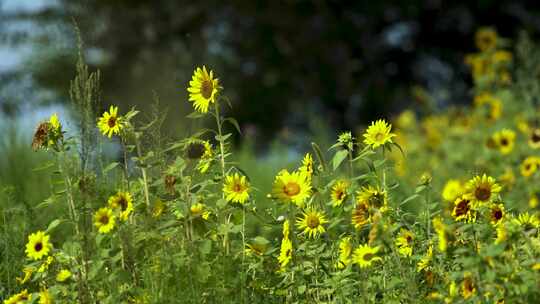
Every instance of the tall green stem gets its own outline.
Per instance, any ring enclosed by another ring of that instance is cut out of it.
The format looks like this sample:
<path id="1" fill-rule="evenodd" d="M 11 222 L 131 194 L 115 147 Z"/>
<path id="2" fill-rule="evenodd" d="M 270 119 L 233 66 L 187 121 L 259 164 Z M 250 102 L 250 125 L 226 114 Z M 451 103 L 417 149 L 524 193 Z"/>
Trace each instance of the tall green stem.
<path id="1" fill-rule="evenodd" d="M 215 106 L 215 114 L 216 122 L 218 129 L 218 139 L 220 147 L 220 160 L 222 175 L 222 179 L 226 178 L 225 177 L 225 155 L 224 157 L 225 151 L 224 142 L 222 130 L 222 123 L 220 114 L 219 109 L 219 105 L 216 101 Z"/>

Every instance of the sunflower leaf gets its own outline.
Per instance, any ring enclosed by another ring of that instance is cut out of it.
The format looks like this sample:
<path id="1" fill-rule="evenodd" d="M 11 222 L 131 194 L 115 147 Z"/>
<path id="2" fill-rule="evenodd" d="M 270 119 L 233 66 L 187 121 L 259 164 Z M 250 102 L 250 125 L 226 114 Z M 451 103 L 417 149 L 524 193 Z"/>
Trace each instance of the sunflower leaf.
<path id="1" fill-rule="evenodd" d="M 348 155 L 348 151 L 346 150 L 339 150 L 341 151 L 337 151 L 333 158 L 332 163 L 334 172 L 337 168 L 338 168 L 343 161 Z"/>

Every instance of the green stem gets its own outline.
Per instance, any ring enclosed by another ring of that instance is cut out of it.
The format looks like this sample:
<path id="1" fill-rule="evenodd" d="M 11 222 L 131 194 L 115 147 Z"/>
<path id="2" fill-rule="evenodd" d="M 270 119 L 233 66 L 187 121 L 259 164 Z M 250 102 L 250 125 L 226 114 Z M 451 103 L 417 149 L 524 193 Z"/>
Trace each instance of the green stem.
<path id="1" fill-rule="evenodd" d="M 218 103 L 215 103 L 215 114 L 216 122 L 218 129 L 218 139 L 220 146 L 220 160 L 222 176 L 222 180 L 224 180 L 225 176 L 225 155 L 224 157 L 225 152 L 224 141 L 222 131 L 222 123 L 220 114 L 219 110 L 219 106 Z M 222 194 L 224 198 L 224 194 L 222 193 Z"/>
<path id="2" fill-rule="evenodd" d="M 141 163 L 140 168 L 142 173 L 144 192 L 145 196 L 145 200 L 147 207 L 148 210 L 150 210 L 150 202 L 149 197 L 148 182 L 146 170 L 144 167 L 144 164 Z M 142 150 L 140 146 L 139 135 L 138 137 L 136 133 L 135 137 L 135 141 L 137 150 L 137 154 L 139 158 L 139 162 L 141 160 L 142 156 Z"/>

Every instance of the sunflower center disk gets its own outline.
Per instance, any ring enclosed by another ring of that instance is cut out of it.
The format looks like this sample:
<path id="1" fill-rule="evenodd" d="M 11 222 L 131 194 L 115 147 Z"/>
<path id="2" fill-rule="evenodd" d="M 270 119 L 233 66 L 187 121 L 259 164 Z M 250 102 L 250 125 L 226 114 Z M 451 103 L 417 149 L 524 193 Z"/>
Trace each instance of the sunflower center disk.
<path id="1" fill-rule="evenodd" d="M 242 190 L 243 190 L 241 185 L 237 183 L 235 185 L 234 183 L 233 190 L 235 192 L 242 192 Z"/>
<path id="2" fill-rule="evenodd" d="M 480 186 L 482 187 L 478 187 L 475 191 L 475 196 L 478 200 L 483 201 L 487 201 L 491 196 L 491 191 L 490 189 L 485 187 L 486 186 Z"/>
<path id="3" fill-rule="evenodd" d="M 460 201 L 456 209 L 456 214 L 457 216 L 464 215 L 469 211 L 469 201 L 467 200 L 463 200 L 461 201 Z"/>
<path id="4" fill-rule="evenodd" d="M 290 182 L 286 184 L 283 190 L 286 195 L 289 196 L 294 196 L 300 193 L 300 187 L 297 183 L 291 182 Z"/>
<path id="5" fill-rule="evenodd" d="M 540 133 L 539 131 L 535 131 L 532 135 L 531 140 L 533 143 L 537 143 L 540 142 Z"/>
<path id="6" fill-rule="evenodd" d="M 371 253 L 367 253 L 363 255 L 363 260 L 368 261 L 370 261 L 373 257 L 374 255 Z"/>
<path id="7" fill-rule="evenodd" d="M 116 126 L 117 119 L 116 118 L 116 117 L 111 116 L 108 121 L 108 123 L 107 121 L 109 127 L 112 128 Z"/>
<path id="8" fill-rule="evenodd" d="M 40 251 L 43 249 L 43 244 L 41 242 L 37 242 L 39 243 L 36 243 L 34 247 L 35 251 L 39 252 Z"/>
<path id="9" fill-rule="evenodd" d="M 320 222 L 317 216 L 309 216 L 306 221 L 308 227 L 313 229 L 318 227 L 320 223 Z"/>
<path id="10" fill-rule="evenodd" d="M 211 95 L 212 97 L 213 88 L 213 84 L 210 80 L 206 80 L 202 82 L 201 89 L 201 95 L 206 99 L 210 99 Z"/>
<path id="11" fill-rule="evenodd" d="M 493 218 L 496 220 L 500 220 L 502 218 L 502 214 L 501 210 L 495 210 L 493 213 Z"/>
<path id="12" fill-rule="evenodd" d="M 127 209 L 128 204 L 126 199 L 122 197 L 118 202 L 121 207 L 121 210 L 124 211 Z"/>
<path id="13" fill-rule="evenodd" d="M 99 221 L 104 225 L 108 224 L 109 220 L 108 216 L 102 216 Z"/>

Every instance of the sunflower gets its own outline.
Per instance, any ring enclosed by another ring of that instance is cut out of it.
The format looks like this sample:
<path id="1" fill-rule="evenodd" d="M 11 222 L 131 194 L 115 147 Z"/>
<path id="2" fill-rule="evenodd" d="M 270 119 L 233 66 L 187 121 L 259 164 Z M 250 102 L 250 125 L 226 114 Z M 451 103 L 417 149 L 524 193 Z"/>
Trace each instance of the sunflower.
<path id="1" fill-rule="evenodd" d="M 44 260 L 40 266 L 37 271 L 38 273 L 42 273 L 48 270 L 49 266 L 51 265 L 54 260 L 55 259 L 51 256 L 48 256 L 47 259 Z"/>
<path id="2" fill-rule="evenodd" d="M 110 139 L 113 134 L 116 135 L 120 133 L 124 126 L 123 118 L 122 116 L 118 116 L 117 111 L 118 113 L 118 107 L 111 105 L 109 111 L 103 113 L 102 117 L 100 117 L 98 123 L 98 127 L 103 135 L 107 135 Z"/>
<path id="3" fill-rule="evenodd" d="M 154 204 L 152 212 L 152 217 L 157 218 L 158 218 L 164 213 L 167 208 L 166 204 L 161 200 L 159 199 L 157 199 Z"/>
<path id="4" fill-rule="evenodd" d="M 401 228 L 399 233 L 397 237 L 396 236 L 395 244 L 398 249 L 399 254 L 406 257 L 410 257 L 412 254 L 413 248 L 414 234 L 410 231 L 406 229 Z"/>
<path id="5" fill-rule="evenodd" d="M 514 218 L 514 223 L 520 226 L 525 230 L 528 230 L 540 228 L 540 221 L 537 216 L 529 214 L 528 212 L 524 212 L 524 213 L 519 214 L 517 218 L 515 220 Z"/>
<path id="6" fill-rule="evenodd" d="M 463 189 L 464 187 L 461 181 L 455 179 L 451 179 L 446 182 L 446 183 L 443 189 L 442 194 L 442 198 L 446 201 L 450 202 L 454 202 L 457 198 L 463 194 Z"/>
<path id="7" fill-rule="evenodd" d="M 434 246 L 430 245 L 427 250 L 426 255 L 421 258 L 421 259 L 417 264 L 417 270 L 418 272 L 426 270 L 429 270 L 430 265 L 433 255 L 433 247 Z"/>
<path id="8" fill-rule="evenodd" d="M 540 204 L 540 194 L 538 193 L 532 193 L 529 199 L 529 208 L 533 209 L 537 208 Z"/>
<path id="9" fill-rule="evenodd" d="M 48 255 L 50 250 L 53 248 L 49 240 L 50 237 L 42 231 L 38 231 L 28 236 L 28 242 L 26 245 L 26 250 L 27 257 L 34 260 L 38 260 Z"/>
<path id="10" fill-rule="evenodd" d="M 208 210 L 207 209 L 206 205 L 199 203 L 194 205 L 189 209 L 194 217 L 198 217 L 199 216 L 204 220 L 208 220 L 212 212 Z"/>
<path id="11" fill-rule="evenodd" d="M 189 93 L 189 101 L 194 101 L 194 109 L 199 112 L 204 113 L 208 113 L 209 103 L 215 103 L 216 96 L 221 88 L 219 84 L 219 80 L 213 76 L 213 70 L 207 70 L 204 65 L 203 68 L 197 67 L 192 76 L 192 80 L 189 82 L 189 86 L 187 90 Z"/>
<path id="12" fill-rule="evenodd" d="M 495 133 L 492 137 L 495 144 L 495 145 L 503 155 L 506 155 L 513 151 L 515 140 L 516 135 L 514 131 L 508 129 L 504 129 L 500 131 Z"/>
<path id="13" fill-rule="evenodd" d="M 302 161 L 302 165 L 299 170 L 300 172 L 304 172 L 310 179 L 314 172 L 314 164 L 312 156 L 310 153 L 306 153 Z"/>
<path id="14" fill-rule="evenodd" d="M 48 290 L 49 289 L 42 289 L 39 294 L 39 304 L 52 304 L 53 302 L 52 296 L 51 295 Z"/>
<path id="15" fill-rule="evenodd" d="M 476 220 L 476 210 L 473 209 L 471 200 L 469 199 L 465 196 L 461 196 L 455 200 L 452 215 L 456 221 L 475 222 Z"/>
<path id="16" fill-rule="evenodd" d="M 187 140 L 187 142 L 184 147 L 184 151 L 185 155 L 188 159 L 197 160 L 201 158 L 205 152 L 206 150 L 205 146 L 205 142 L 206 141 L 195 138 L 191 138 Z"/>
<path id="17" fill-rule="evenodd" d="M 245 176 L 240 176 L 237 172 L 232 175 L 226 175 L 225 182 L 223 187 L 223 191 L 226 195 L 226 199 L 228 202 L 232 202 L 244 204 L 249 198 L 250 185 Z"/>
<path id="18" fill-rule="evenodd" d="M 351 237 L 346 237 L 342 239 L 341 239 L 339 243 L 339 258 L 337 266 L 338 268 L 342 269 L 349 265 L 351 261 L 352 245 L 351 241 Z"/>
<path id="19" fill-rule="evenodd" d="M 72 274 L 69 270 L 65 269 L 63 269 L 57 274 L 56 279 L 59 282 L 63 282 L 70 278 L 72 275 Z"/>
<path id="20" fill-rule="evenodd" d="M 203 153 L 197 165 L 197 171 L 198 169 L 200 173 L 206 173 L 210 167 L 214 159 L 214 152 L 212 148 L 212 146 L 209 141 L 204 141 L 202 142 L 203 146 Z"/>
<path id="21" fill-rule="evenodd" d="M 502 223 L 496 226 L 496 235 L 495 244 L 499 244 L 507 240 L 508 236 L 507 230 L 505 225 L 504 222 L 500 222 Z"/>
<path id="22" fill-rule="evenodd" d="M 536 128 L 532 130 L 531 130 L 528 142 L 529 146 L 534 149 L 540 149 L 540 128 Z"/>
<path id="23" fill-rule="evenodd" d="M 523 177 L 529 177 L 535 173 L 540 165 L 540 157 L 530 156 L 523 160 L 523 161 L 520 166 L 520 170 Z"/>
<path id="24" fill-rule="evenodd" d="M 201 203 L 196 203 L 191 206 L 190 209 L 191 214 L 195 217 L 202 216 L 204 213 L 206 209 L 206 205 L 205 205 Z"/>
<path id="25" fill-rule="evenodd" d="M 474 97 L 474 103 L 476 107 L 487 108 L 487 118 L 491 120 L 496 120 L 501 117 L 502 113 L 502 101 L 491 94 L 486 92 L 484 92 Z"/>
<path id="26" fill-rule="evenodd" d="M 462 295 L 464 299 L 468 299 L 476 293 L 476 288 L 471 274 L 467 272 L 464 276 L 464 280 L 462 281 L 461 292 Z"/>
<path id="27" fill-rule="evenodd" d="M 414 111 L 410 110 L 405 110 L 399 114 L 395 121 L 396 124 L 399 129 L 411 129 L 416 126 L 416 115 Z"/>
<path id="28" fill-rule="evenodd" d="M 505 216 L 505 209 L 503 204 L 492 204 L 490 208 L 489 215 L 490 222 L 494 225 L 501 223 Z"/>
<path id="29" fill-rule="evenodd" d="M 110 208 L 104 207 L 102 208 L 101 208 L 95 213 L 94 218 L 94 225 L 98 228 L 98 232 L 103 234 L 108 233 L 114 228 L 115 224 L 115 215 L 114 217 L 113 212 Z"/>
<path id="30" fill-rule="evenodd" d="M 507 64 L 511 62 L 513 58 L 513 54 L 511 52 L 504 50 L 496 50 L 491 57 L 494 64 Z"/>
<path id="31" fill-rule="evenodd" d="M 115 210 L 119 208 L 120 210 L 120 214 L 119 218 L 124 221 L 128 220 L 129 215 L 133 210 L 133 200 L 131 194 L 127 192 L 118 191 L 114 196 L 109 197 L 108 204 L 111 209 Z"/>
<path id="32" fill-rule="evenodd" d="M 353 256 L 353 262 L 359 265 L 359 267 L 364 268 L 372 266 L 373 262 L 380 261 L 382 261 L 382 259 L 376 255 L 379 250 L 379 246 L 373 247 L 368 246 L 370 245 L 364 244 L 355 249 Z"/>
<path id="33" fill-rule="evenodd" d="M 441 252 L 446 252 L 448 244 L 448 234 L 447 227 L 444 223 L 440 217 L 437 217 L 433 218 L 432 222 L 434 229 L 437 234 L 438 238 L 438 247 Z"/>
<path id="34" fill-rule="evenodd" d="M 360 229 L 367 224 L 371 222 L 371 216 L 368 204 L 365 202 L 357 202 L 354 209 L 352 211 L 352 223 L 356 229 Z"/>
<path id="35" fill-rule="evenodd" d="M 347 197 L 347 190 L 349 186 L 348 182 L 343 180 L 339 180 L 341 181 L 338 181 L 332 186 L 331 191 L 332 206 L 337 207 L 341 206 L 344 201 Z"/>
<path id="36" fill-rule="evenodd" d="M 278 261 L 280 265 L 280 271 L 284 271 L 286 266 L 288 265 L 292 258 L 292 251 L 293 253 L 292 243 L 290 239 L 286 237 L 282 239 L 280 250 L 280 253 L 278 257 Z"/>
<path id="37" fill-rule="evenodd" d="M 289 220 L 285 220 L 283 224 L 283 237 L 285 238 L 289 238 L 290 230 L 290 225 Z"/>
<path id="38" fill-rule="evenodd" d="M 272 191 L 273 196 L 278 199 L 285 203 L 289 203 L 291 202 L 301 207 L 305 201 L 311 194 L 311 187 L 309 179 L 304 172 L 297 171 L 290 173 L 286 170 L 281 170 L 278 174 L 275 179 Z"/>
<path id="39" fill-rule="evenodd" d="M 466 195 L 471 201 L 475 207 L 479 206 L 483 204 L 491 202 L 497 194 L 502 190 L 501 186 L 496 183 L 495 179 L 485 174 L 481 176 L 476 176 L 468 182 L 466 187 L 467 191 Z"/>
<path id="40" fill-rule="evenodd" d="M 371 124 L 363 135 L 364 137 L 364 144 L 369 145 L 373 149 L 378 147 L 387 143 L 392 143 L 392 138 L 396 135 L 391 132 L 391 124 L 389 124 L 384 120 L 381 119 L 376 121 Z"/>
<path id="41" fill-rule="evenodd" d="M 246 246 L 245 251 L 246 255 L 251 256 L 251 255 L 262 256 L 267 250 L 267 244 L 265 243 L 258 243 L 256 242 L 252 244 L 246 244 Z"/>
<path id="42" fill-rule="evenodd" d="M 309 238 L 317 238 L 321 234 L 325 232 L 324 224 L 328 222 L 325 217 L 324 213 L 319 211 L 315 209 L 308 209 L 302 213 L 302 217 L 297 218 L 296 224 L 298 228 L 303 230 L 302 234 L 307 234 Z"/>
<path id="43" fill-rule="evenodd" d="M 388 208 L 388 199 L 386 191 L 380 189 L 380 188 L 369 185 L 364 187 L 357 192 L 357 203 L 362 202 L 367 202 L 368 206 L 379 210 L 382 212 L 386 211 Z"/>
<path id="44" fill-rule="evenodd" d="M 511 189 L 514 185 L 516 181 L 516 178 L 513 170 L 512 167 L 506 167 L 504 172 L 498 179 L 507 189 Z"/>
<path id="45" fill-rule="evenodd" d="M 497 44 L 497 40 L 498 36 L 496 31 L 492 28 L 488 27 L 483 27 L 478 29 L 475 35 L 475 42 L 478 49 L 483 52 L 491 50 L 495 48 Z"/>
<path id="46" fill-rule="evenodd" d="M 20 285 L 22 285 L 29 281 L 31 278 L 31 277 L 35 270 L 35 268 L 31 267 L 26 267 L 23 270 L 23 274 L 25 275 L 21 278 L 22 277 L 17 277 L 16 280 Z"/>
<path id="47" fill-rule="evenodd" d="M 24 303 L 24 301 L 28 301 L 31 300 L 32 296 L 32 295 L 28 293 L 27 289 L 26 289 L 21 292 L 17 294 L 14 295 L 3 302 L 5 304 L 15 304 Z"/>

